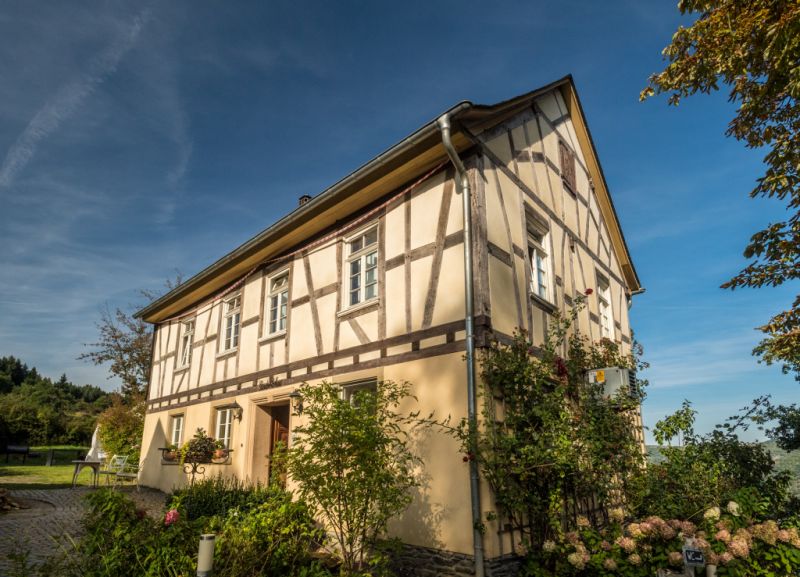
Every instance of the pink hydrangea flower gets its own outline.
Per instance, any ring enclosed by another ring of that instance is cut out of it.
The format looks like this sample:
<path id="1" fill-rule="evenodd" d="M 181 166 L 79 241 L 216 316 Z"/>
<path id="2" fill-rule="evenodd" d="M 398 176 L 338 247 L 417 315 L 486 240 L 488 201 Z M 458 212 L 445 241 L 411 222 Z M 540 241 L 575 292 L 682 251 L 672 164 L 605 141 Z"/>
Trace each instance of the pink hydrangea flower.
<path id="1" fill-rule="evenodd" d="M 574 545 L 575 544 L 579 542 L 580 538 L 577 532 L 573 531 L 572 531 L 565 534 L 565 540 L 569 543 Z"/>
<path id="2" fill-rule="evenodd" d="M 731 538 L 730 532 L 726 529 L 721 529 L 715 534 L 714 538 L 719 541 L 726 543 L 730 542 Z"/>
<path id="3" fill-rule="evenodd" d="M 616 508 L 611 508 L 608 512 L 610 520 L 621 524 L 624 519 L 625 514 L 623 509 L 619 507 L 614 507 Z"/>
<path id="4" fill-rule="evenodd" d="M 719 556 L 719 561 L 722 565 L 726 565 L 730 563 L 733 559 L 733 555 L 728 551 L 726 551 L 720 555 Z"/>
<path id="5" fill-rule="evenodd" d="M 577 569 L 579 570 L 584 569 L 585 563 L 583 555 L 578 552 L 573 552 L 567 556 L 567 561 Z"/>
<path id="6" fill-rule="evenodd" d="M 616 540 L 616 544 L 627 553 L 632 553 L 636 548 L 636 544 L 634 540 L 628 537 L 620 537 Z"/>
<path id="7" fill-rule="evenodd" d="M 750 550 L 748 542 L 744 539 L 738 537 L 733 539 L 732 539 L 728 546 L 728 549 L 733 556 L 740 558 L 746 558 L 749 554 Z"/>
<path id="8" fill-rule="evenodd" d="M 592 525 L 591 524 L 589 520 L 586 516 L 581 515 L 577 517 L 576 523 L 578 527 L 583 529 L 588 528 Z"/>
<path id="9" fill-rule="evenodd" d="M 632 538 L 637 539 L 645 535 L 643 531 L 641 524 L 637 523 L 631 523 L 627 528 L 627 532 Z"/>
<path id="10" fill-rule="evenodd" d="M 611 571 L 615 571 L 618 567 L 616 561 L 612 558 L 608 558 L 604 559 L 603 564 L 603 566 L 606 570 Z"/>
<path id="11" fill-rule="evenodd" d="M 695 535 L 696 531 L 696 526 L 690 521 L 686 520 L 680 522 L 680 531 L 686 536 L 691 537 Z"/>
<path id="12" fill-rule="evenodd" d="M 180 516 L 178 510 L 174 509 L 168 511 L 165 516 L 164 523 L 166 526 L 170 526 L 178 521 Z"/>
<path id="13" fill-rule="evenodd" d="M 679 566 L 683 564 L 683 556 L 681 552 L 677 551 L 673 551 L 668 554 L 668 563 L 673 566 Z"/>
<path id="14" fill-rule="evenodd" d="M 627 559 L 630 564 L 636 566 L 640 565 L 642 561 L 641 556 L 636 553 L 632 553 L 634 554 L 629 555 Z"/>
<path id="15" fill-rule="evenodd" d="M 666 523 L 658 527 L 658 532 L 661 537 L 665 540 L 670 540 L 674 538 L 677 534 L 675 530 Z"/>

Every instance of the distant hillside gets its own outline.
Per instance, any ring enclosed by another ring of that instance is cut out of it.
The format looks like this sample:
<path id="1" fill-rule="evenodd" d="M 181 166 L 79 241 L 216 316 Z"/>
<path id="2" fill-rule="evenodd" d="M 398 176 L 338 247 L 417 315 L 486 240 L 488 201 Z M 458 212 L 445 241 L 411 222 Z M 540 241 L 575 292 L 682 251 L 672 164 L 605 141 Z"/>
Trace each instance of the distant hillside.
<path id="1" fill-rule="evenodd" d="M 792 476 L 792 490 L 794 494 L 800 496 L 800 451 L 786 452 L 776 446 L 775 442 L 768 441 L 763 444 L 770 452 L 779 470 L 787 470 Z M 656 464 L 662 462 L 664 459 L 659 446 L 651 445 L 646 445 L 648 462 Z"/>

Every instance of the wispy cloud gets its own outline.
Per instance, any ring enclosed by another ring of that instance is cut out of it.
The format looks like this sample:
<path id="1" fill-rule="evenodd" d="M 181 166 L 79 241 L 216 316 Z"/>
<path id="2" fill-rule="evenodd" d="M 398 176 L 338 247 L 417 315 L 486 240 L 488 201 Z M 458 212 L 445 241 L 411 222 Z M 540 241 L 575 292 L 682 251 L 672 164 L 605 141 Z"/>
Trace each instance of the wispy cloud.
<path id="1" fill-rule="evenodd" d="M 697 339 L 654 347 L 655 353 L 649 356 L 650 368 L 645 375 L 650 381 L 652 389 L 687 387 L 716 383 L 727 384 L 740 382 L 745 375 L 759 371 L 759 367 L 750 353 L 759 337 L 753 330 L 737 331 L 735 337 L 722 338 L 711 335 L 704 335 Z"/>
<path id="2" fill-rule="evenodd" d="M 149 17 L 150 9 L 145 9 L 136 16 L 128 27 L 103 51 L 93 59 L 87 72 L 75 79 L 61 86 L 57 91 L 34 116 L 7 153 L 0 169 L 0 187 L 8 187 L 14 180 L 16 176 L 33 158 L 40 143 L 60 127 L 62 123 L 76 112 L 82 104 L 117 68 L 121 60 L 135 44 Z"/>

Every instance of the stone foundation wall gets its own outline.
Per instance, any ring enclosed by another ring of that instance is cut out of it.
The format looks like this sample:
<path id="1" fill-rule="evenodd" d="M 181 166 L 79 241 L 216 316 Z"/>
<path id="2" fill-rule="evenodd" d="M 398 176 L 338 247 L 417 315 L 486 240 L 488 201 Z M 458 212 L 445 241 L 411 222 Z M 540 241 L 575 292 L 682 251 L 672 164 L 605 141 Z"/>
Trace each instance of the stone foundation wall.
<path id="1" fill-rule="evenodd" d="M 404 544 L 399 552 L 395 554 L 391 564 L 392 569 L 397 577 L 472 577 L 474 573 L 473 556 L 465 554 L 436 549 L 408 545 Z M 504 556 L 486 561 L 485 570 L 486 577 L 517 577 L 521 567 L 521 559 L 516 556 Z"/>

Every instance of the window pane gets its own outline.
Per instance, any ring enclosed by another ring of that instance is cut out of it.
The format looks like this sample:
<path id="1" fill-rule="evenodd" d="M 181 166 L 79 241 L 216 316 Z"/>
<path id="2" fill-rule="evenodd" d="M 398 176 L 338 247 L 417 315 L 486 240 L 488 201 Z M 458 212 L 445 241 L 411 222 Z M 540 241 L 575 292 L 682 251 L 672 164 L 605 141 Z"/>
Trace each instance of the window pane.
<path id="1" fill-rule="evenodd" d="M 350 305 L 354 305 L 359 303 L 360 301 L 359 296 L 359 292 L 361 292 L 357 289 L 350 292 Z"/>
<path id="2" fill-rule="evenodd" d="M 229 448 L 230 444 L 230 437 L 232 409 L 221 409 L 217 411 L 217 424 L 216 439 L 222 441 L 225 448 Z"/>
<path id="3" fill-rule="evenodd" d="M 377 242 L 377 229 L 373 229 L 364 235 L 364 246 L 368 246 Z"/>
<path id="4" fill-rule="evenodd" d="M 366 256 L 366 266 L 368 269 L 377 267 L 377 251 L 371 253 Z"/>
<path id="5" fill-rule="evenodd" d="M 350 250 L 351 254 L 357 252 L 362 249 L 363 237 L 360 237 L 350 243 Z"/>
<path id="6" fill-rule="evenodd" d="M 276 278 L 272 281 L 271 292 L 277 291 L 283 287 L 288 283 L 288 275 L 283 275 Z"/>

